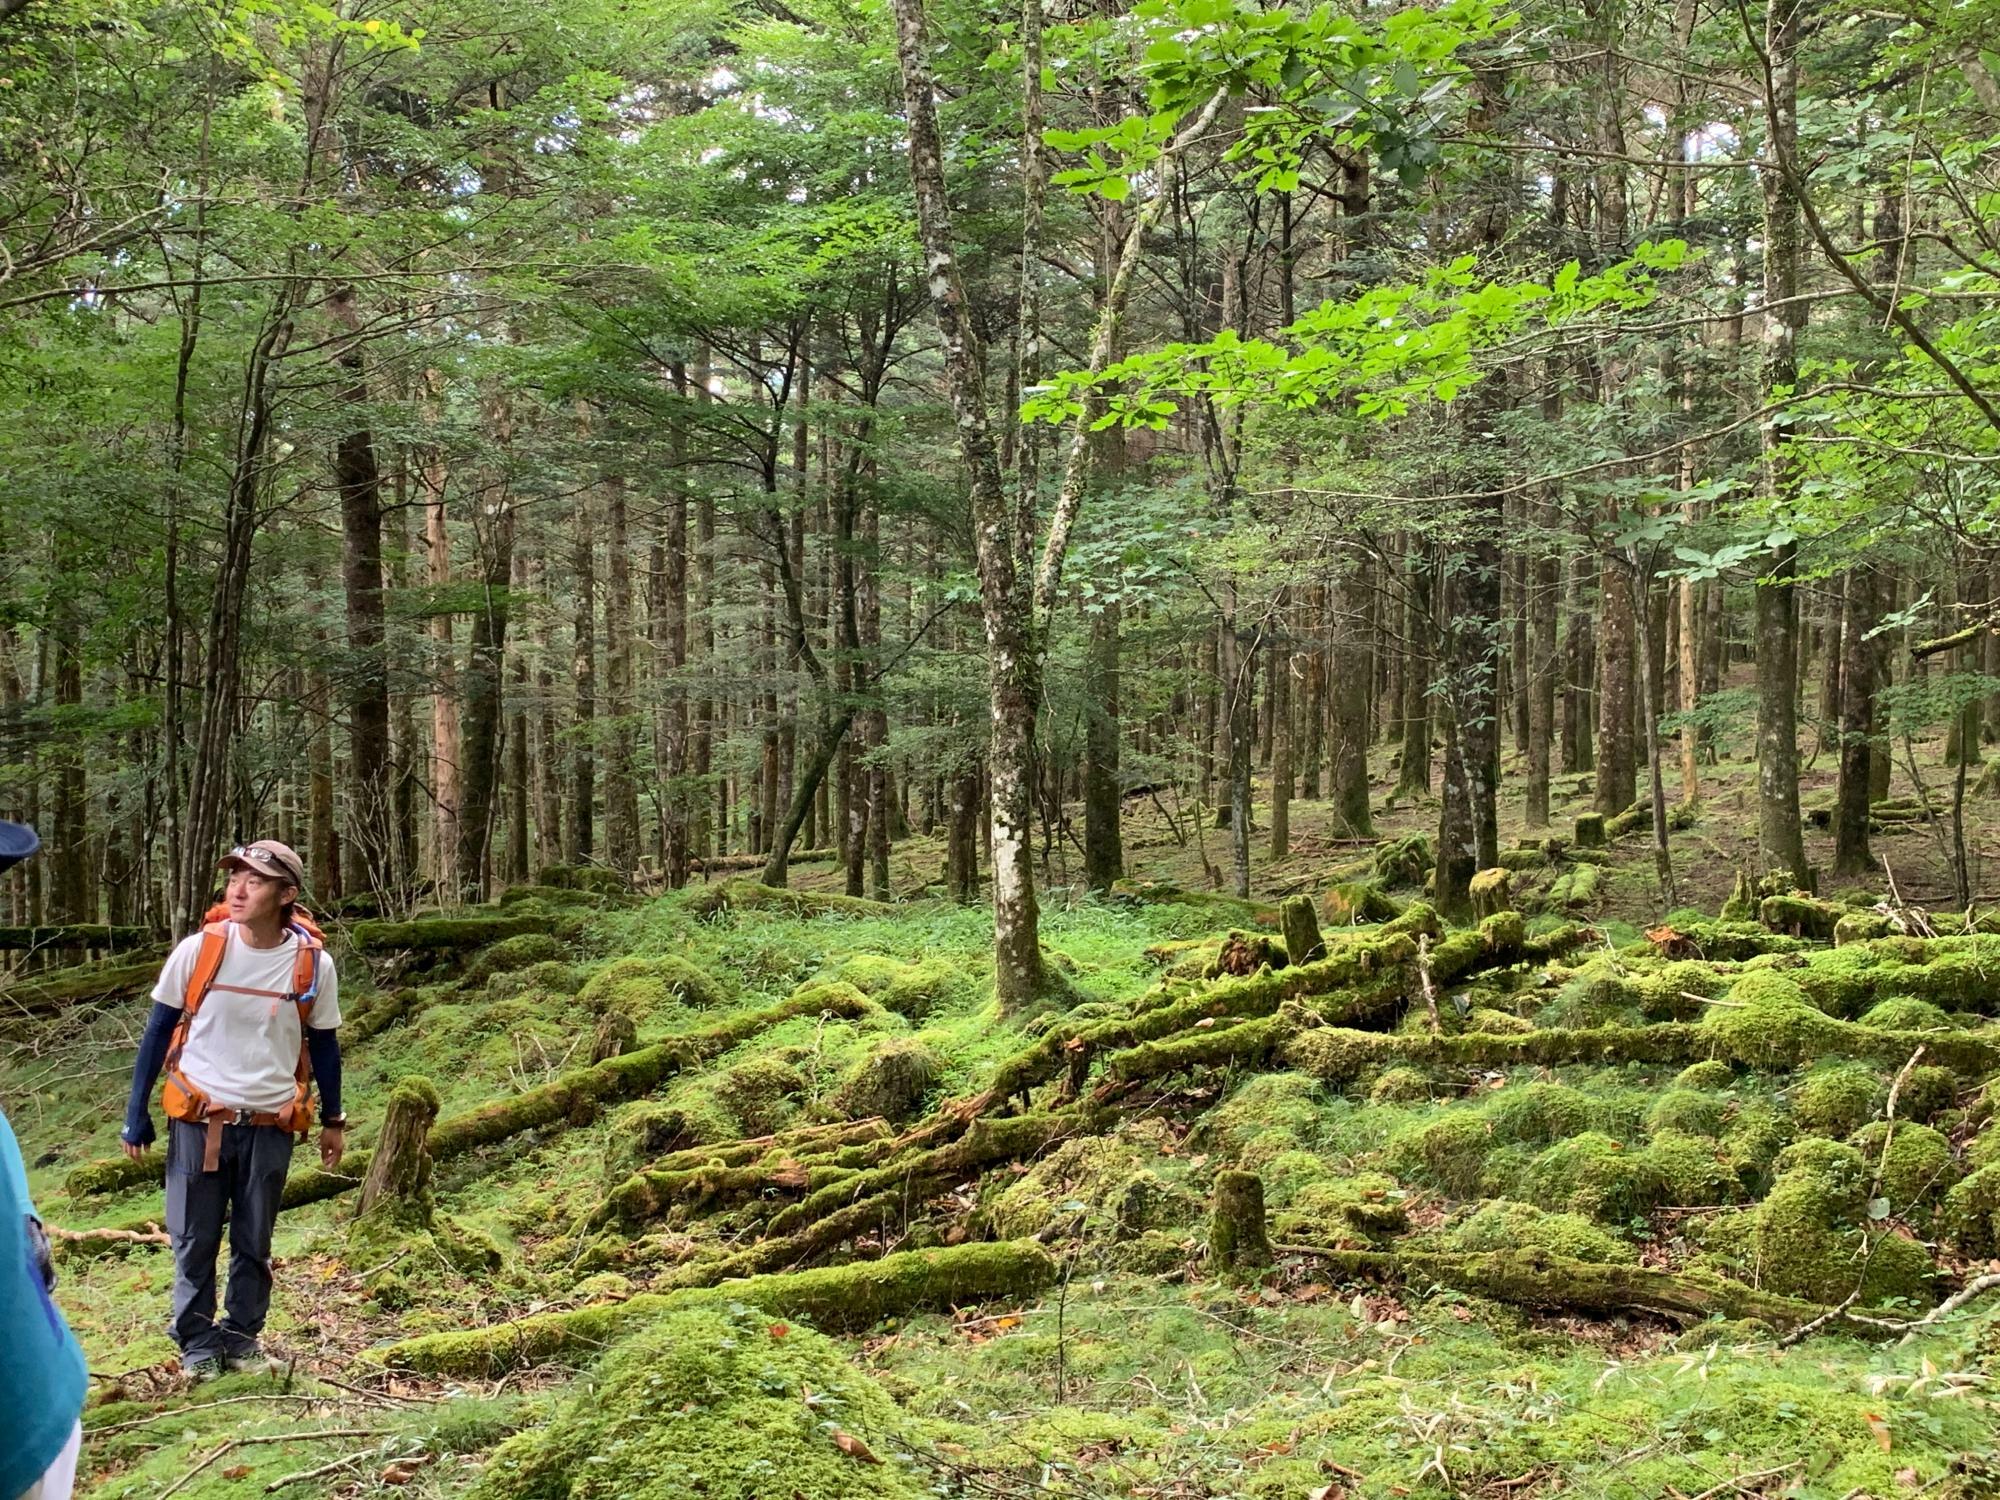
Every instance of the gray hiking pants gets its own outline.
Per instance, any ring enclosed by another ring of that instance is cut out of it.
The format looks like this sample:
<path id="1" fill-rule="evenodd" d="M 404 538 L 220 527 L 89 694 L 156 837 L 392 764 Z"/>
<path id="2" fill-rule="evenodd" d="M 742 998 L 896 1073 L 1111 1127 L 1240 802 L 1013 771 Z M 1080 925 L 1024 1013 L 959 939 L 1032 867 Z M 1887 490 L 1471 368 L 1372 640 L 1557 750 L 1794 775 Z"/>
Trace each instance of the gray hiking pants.
<path id="1" fill-rule="evenodd" d="M 217 1172 L 203 1173 L 205 1127 L 169 1118 L 166 1164 L 166 1224 L 175 1261 L 171 1331 L 187 1366 L 203 1360 L 254 1356 L 267 1314 L 273 1285 L 269 1247 L 296 1137 L 275 1127 L 224 1125 Z M 225 1218 L 230 1227 L 230 1264 L 223 1319 L 216 1319 L 218 1261 Z"/>

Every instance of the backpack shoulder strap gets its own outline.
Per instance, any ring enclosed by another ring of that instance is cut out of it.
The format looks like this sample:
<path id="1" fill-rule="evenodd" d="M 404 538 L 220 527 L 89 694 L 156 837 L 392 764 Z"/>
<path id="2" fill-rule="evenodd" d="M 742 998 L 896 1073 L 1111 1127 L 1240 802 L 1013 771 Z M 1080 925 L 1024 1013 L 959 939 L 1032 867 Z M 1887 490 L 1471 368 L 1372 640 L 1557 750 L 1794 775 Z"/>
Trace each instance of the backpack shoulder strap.
<path id="1" fill-rule="evenodd" d="M 320 961 L 325 946 L 316 928 L 296 924 L 293 928 L 298 943 L 292 987 L 293 998 L 297 1006 L 302 1028 L 308 1023 L 319 989 Z"/>
<path id="2" fill-rule="evenodd" d="M 183 1024 L 191 1020 L 219 973 L 226 951 L 230 926 L 225 922 L 214 922 L 204 926 L 201 935 L 202 940 L 183 996 Z"/>

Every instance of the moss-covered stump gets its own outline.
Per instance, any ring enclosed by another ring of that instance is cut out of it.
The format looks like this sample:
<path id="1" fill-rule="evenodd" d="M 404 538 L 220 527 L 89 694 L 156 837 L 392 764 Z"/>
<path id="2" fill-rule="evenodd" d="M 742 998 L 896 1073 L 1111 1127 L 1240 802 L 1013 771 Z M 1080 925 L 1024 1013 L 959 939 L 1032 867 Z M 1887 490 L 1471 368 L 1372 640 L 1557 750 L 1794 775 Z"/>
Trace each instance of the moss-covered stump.
<path id="1" fill-rule="evenodd" d="M 432 1159 L 426 1142 L 441 1105 L 436 1087 L 426 1078 L 411 1075 L 399 1081 L 388 1098 L 383 1121 L 359 1195 L 357 1213 L 365 1214 L 383 1199 L 425 1205 Z"/>
<path id="2" fill-rule="evenodd" d="M 843 1117 L 855 1119 L 879 1117 L 901 1125 L 916 1116 L 944 1068 L 944 1060 L 925 1043 L 908 1037 L 892 1039 L 876 1047 L 850 1070 L 826 1102 L 829 1108 Z"/>
<path id="3" fill-rule="evenodd" d="M 603 867 L 587 865 L 552 865 L 543 867 L 537 874 L 537 883 L 544 886 L 599 895 L 622 894 L 628 890 L 628 883 L 619 872 Z"/>
<path id="4" fill-rule="evenodd" d="M 1266 935 L 1232 930 L 1225 938 L 1215 957 L 1204 971 L 1203 978 L 1247 977 L 1266 969 L 1283 969 L 1289 962 L 1284 946 Z"/>
<path id="5" fill-rule="evenodd" d="M 899 1461 L 895 1435 L 909 1424 L 896 1402 L 826 1337 L 773 1320 L 770 1313 L 742 1305 L 676 1309 L 611 1352 L 590 1388 L 571 1397 L 546 1424 L 510 1439 L 493 1454 L 470 1493 L 472 1500 L 569 1500 L 581 1475 L 588 1475 L 591 1492 L 637 1500 L 772 1500 L 781 1495 L 821 1500 L 919 1500 L 933 1492 Z"/>
<path id="6" fill-rule="evenodd" d="M 1551 906 L 1571 909 L 1589 908 L 1599 897 L 1602 881 L 1602 867 L 1589 863 L 1578 863 L 1569 867 L 1550 884 L 1546 899 Z"/>
<path id="7" fill-rule="evenodd" d="M 549 1362 L 586 1363 L 612 1341 L 677 1310 L 742 1304 L 775 1316 L 806 1320 L 826 1332 L 859 1332 L 885 1319 L 920 1310 L 943 1310 L 995 1299 L 1019 1300 L 1035 1296 L 1054 1282 L 1058 1267 L 1046 1250 L 1031 1241 L 1007 1241 L 892 1254 L 875 1261 L 752 1277 L 718 1286 L 642 1294 L 623 1301 L 534 1316 L 491 1328 L 422 1336 L 370 1352 L 369 1358 L 388 1367 L 439 1375 L 493 1377 L 512 1369 Z"/>
<path id="8" fill-rule="evenodd" d="M 1280 924 L 1286 953 L 1290 962 L 1297 964 L 1312 962 L 1324 957 L 1326 950 L 1313 900 L 1308 896 L 1297 895 L 1285 899 L 1280 906 Z"/>
<path id="9" fill-rule="evenodd" d="M 1231 1169 L 1222 1171 L 1215 1176 L 1208 1236 L 1208 1266 L 1213 1274 L 1232 1279 L 1250 1279 L 1259 1275 L 1272 1264 L 1273 1258 L 1266 1223 L 1263 1180 L 1257 1173 Z"/>
<path id="10" fill-rule="evenodd" d="M 508 939 L 531 934 L 548 934 L 551 928 L 550 918 L 524 912 L 520 914 L 431 918 L 404 922 L 373 920 L 356 922 L 350 930 L 350 941 L 358 952 L 379 954 L 400 951 L 467 952 Z"/>
<path id="11" fill-rule="evenodd" d="M 1498 866 L 1476 872 L 1469 885 L 1473 916 L 1477 919 L 1484 919 L 1512 909 L 1513 902 L 1510 873 L 1505 867 Z"/>
<path id="12" fill-rule="evenodd" d="M 1578 849 L 1593 849 L 1604 847 L 1607 841 L 1606 819 L 1602 813 L 1582 813 L 1576 817 L 1573 835 L 1573 843 Z"/>

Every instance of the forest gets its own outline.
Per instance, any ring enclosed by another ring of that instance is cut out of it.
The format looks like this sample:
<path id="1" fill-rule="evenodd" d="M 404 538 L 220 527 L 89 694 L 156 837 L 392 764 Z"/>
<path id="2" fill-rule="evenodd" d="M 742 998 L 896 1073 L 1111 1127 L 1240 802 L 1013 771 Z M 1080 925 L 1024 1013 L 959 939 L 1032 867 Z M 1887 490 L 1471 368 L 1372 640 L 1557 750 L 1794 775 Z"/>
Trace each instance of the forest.
<path id="1" fill-rule="evenodd" d="M 0 1089 L 90 1375 L 77 1493 L 114 1500 L 410 1493 L 494 1500 L 1129 1498 L 2000 1497 L 2000 0 L 1290 0 L 0 0 L 0 816 L 37 829 L 43 852 L 0 878 Z M 211 912 L 225 849 L 265 837 L 293 845 L 340 977 L 348 1153 L 294 1155 L 277 1224 L 271 1371 L 189 1381 L 169 1337 L 161 1156 L 120 1154 L 125 1091 L 162 961 Z"/>

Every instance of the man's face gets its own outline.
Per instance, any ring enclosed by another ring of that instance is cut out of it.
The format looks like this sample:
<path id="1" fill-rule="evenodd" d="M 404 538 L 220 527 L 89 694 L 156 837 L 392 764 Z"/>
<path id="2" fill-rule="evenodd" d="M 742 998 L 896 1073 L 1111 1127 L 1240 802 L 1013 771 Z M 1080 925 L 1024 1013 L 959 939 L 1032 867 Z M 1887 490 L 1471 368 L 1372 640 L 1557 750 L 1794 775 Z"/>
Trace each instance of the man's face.
<path id="1" fill-rule="evenodd" d="M 287 901 L 293 898 L 296 889 L 288 882 L 240 866 L 229 870 L 226 892 L 226 900 L 231 920 L 241 923 L 257 923 L 274 919 Z"/>

